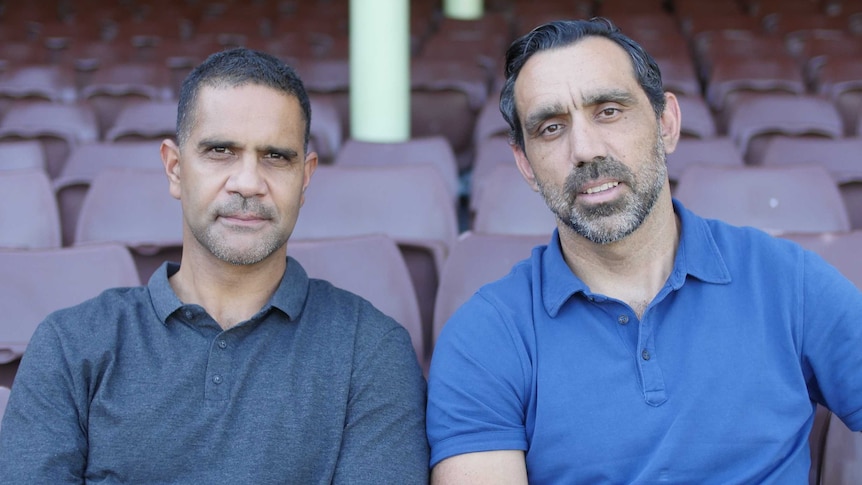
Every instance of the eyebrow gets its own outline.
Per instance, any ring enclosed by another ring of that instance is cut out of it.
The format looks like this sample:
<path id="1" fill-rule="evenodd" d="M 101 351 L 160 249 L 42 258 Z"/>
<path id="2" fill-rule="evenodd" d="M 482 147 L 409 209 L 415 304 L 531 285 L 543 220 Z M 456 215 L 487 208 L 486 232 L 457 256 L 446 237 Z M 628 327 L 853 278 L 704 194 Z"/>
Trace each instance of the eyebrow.
<path id="1" fill-rule="evenodd" d="M 584 95 L 582 99 L 583 106 L 594 106 L 607 103 L 618 103 L 624 105 L 631 105 L 636 104 L 637 101 L 634 95 L 629 91 L 621 89 L 613 89 Z"/>
<path id="2" fill-rule="evenodd" d="M 531 133 L 535 131 L 543 122 L 554 117 L 564 114 L 566 110 L 561 103 L 554 103 L 553 104 L 543 105 L 533 110 L 525 119 L 524 124 L 524 128 L 526 132 Z"/>

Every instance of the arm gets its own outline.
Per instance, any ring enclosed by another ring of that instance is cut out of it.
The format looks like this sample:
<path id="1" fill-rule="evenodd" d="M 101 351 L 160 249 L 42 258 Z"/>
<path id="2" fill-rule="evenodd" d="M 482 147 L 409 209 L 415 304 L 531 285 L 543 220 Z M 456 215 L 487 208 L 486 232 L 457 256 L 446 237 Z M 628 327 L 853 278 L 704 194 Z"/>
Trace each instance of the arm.
<path id="1" fill-rule="evenodd" d="M 479 296 L 475 296 L 454 314 L 442 331 L 435 348 L 430 374 L 427 419 L 427 431 L 432 450 L 432 475 L 435 483 L 526 483 L 526 468 L 524 451 L 528 447 L 525 424 L 527 404 L 530 395 L 532 370 L 526 340 L 511 321 L 498 311 L 495 304 Z"/>
<path id="2" fill-rule="evenodd" d="M 435 466 L 432 471 L 431 481 L 432 485 L 456 485 L 461 484 L 468 485 L 524 485 L 528 484 L 524 453 L 519 450 L 502 450 L 496 451 L 469 453 L 453 456 L 442 461 Z"/>
<path id="3" fill-rule="evenodd" d="M 418 363 L 407 331 L 399 325 L 386 333 L 372 346 L 358 353 L 355 359 L 343 438 L 333 483 L 370 483 L 427 484 L 429 452 L 425 431 L 425 381 Z"/>
<path id="4" fill-rule="evenodd" d="M 9 483 L 54 483 L 82 483 L 87 461 L 87 439 L 85 434 L 87 390 L 72 372 L 66 359 L 62 343 L 53 325 L 47 320 L 35 332 L 25 353 L 16 377 L 5 414 L 0 439 L 0 467 L 2 478 Z"/>
<path id="5" fill-rule="evenodd" d="M 862 293 L 850 282 L 840 275 L 836 269 L 827 265 L 816 255 L 806 252 L 804 290 L 804 322 L 803 359 L 813 397 L 843 420 L 849 428 L 857 431 L 862 430 L 862 354 L 859 350 L 862 345 L 862 328 L 857 319 L 862 310 Z"/>

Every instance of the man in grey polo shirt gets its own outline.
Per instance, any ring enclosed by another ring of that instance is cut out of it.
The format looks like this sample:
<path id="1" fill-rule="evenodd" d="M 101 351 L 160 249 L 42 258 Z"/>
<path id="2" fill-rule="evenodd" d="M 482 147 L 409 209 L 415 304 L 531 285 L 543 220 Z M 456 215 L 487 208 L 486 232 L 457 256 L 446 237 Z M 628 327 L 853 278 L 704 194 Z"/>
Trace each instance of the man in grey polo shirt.
<path id="1" fill-rule="evenodd" d="M 362 299 L 319 280 L 309 279 L 298 262 L 286 256 L 286 246 L 318 159 L 307 147 L 311 112 L 307 95 L 296 72 L 271 56 L 241 48 L 212 55 L 186 78 L 180 93 L 177 143 L 167 140 L 160 147 L 171 195 L 181 200 L 183 211 L 183 253 L 180 265 L 167 263 L 154 274 L 146 287 L 114 289 L 76 307 L 53 313 L 36 331 L 19 368 L 0 434 L 0 481 L 7 483 L 427 483 L 428 449 L 424 431 L 425 383 L 406 330 Z"/>

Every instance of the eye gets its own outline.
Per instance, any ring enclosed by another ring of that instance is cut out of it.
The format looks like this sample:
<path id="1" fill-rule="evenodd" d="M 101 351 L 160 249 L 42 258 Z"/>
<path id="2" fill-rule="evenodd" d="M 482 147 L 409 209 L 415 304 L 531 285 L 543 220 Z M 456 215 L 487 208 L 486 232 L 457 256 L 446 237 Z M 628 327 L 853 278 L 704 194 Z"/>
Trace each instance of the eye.
<path id="1" fill-rule="evenodd" d="M 285 158 L 283 154 L 278 153 L 274 152 L 271 152 L 265 156 L 268 158 L 273 159 L 283 159 Z"/>
<path id="2" fill-rule="evenodd" d="M 604 107 L 599 113 L 599 117 L 608 118 L 614 117 L 615 116 L 622 112 L 619 108 L 611 107 Z"/>
<path id="3" fill-rule="evenodd" d="M 556 123 L 548 125 L 544 128 L 541 133 L 544 134 L 552 135 L 556 133 L 561 129 L 561 125 Z"/>

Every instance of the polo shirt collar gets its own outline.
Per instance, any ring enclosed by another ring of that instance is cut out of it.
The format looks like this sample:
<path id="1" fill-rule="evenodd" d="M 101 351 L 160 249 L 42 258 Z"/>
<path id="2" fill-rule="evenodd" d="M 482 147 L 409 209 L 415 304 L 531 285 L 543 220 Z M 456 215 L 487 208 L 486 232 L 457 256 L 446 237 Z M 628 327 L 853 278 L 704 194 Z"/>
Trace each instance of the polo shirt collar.
<path id="1" fill-rule="evenodd" d="M 676 290 L 681 287 L 689 275 L 706 283 L 725 284 L 730 283 L 731 276 L 707 222 L 691 212 L 674 199 L 673 203 L 674 211 L 679 216 L 682 228 L 679 246 L 675 257 L 674 268 L 666 284 Z M 591 295 L 588 286 L 570 270 L 563 257 L 558 230 L 555 228 L 550 242 L 544 251 L 538 253 L 540 257 L 542 298 L 546 310 L 551 317 L 555 317 L 565 303 L 575 294 Z"/>
<path id="2" fill-rule="evenodd" d="M 261 311 L 266 312 L 271 306 L 285 313 L 291 321 L 297 319 L 301 313 L 305 303 L 309 284 L 309 279 L 306 272 L 295 259 L 288 257 L 285 272 L 278 287 L 268 303 Z M 179 270 L 179 264 L 172 262 L 165 262 L 153 273 L 148 283 L 148 289 L 155 312 L 162 323 L 166 324 L 169 317 L 183 306 L 167 279 Z"/>

